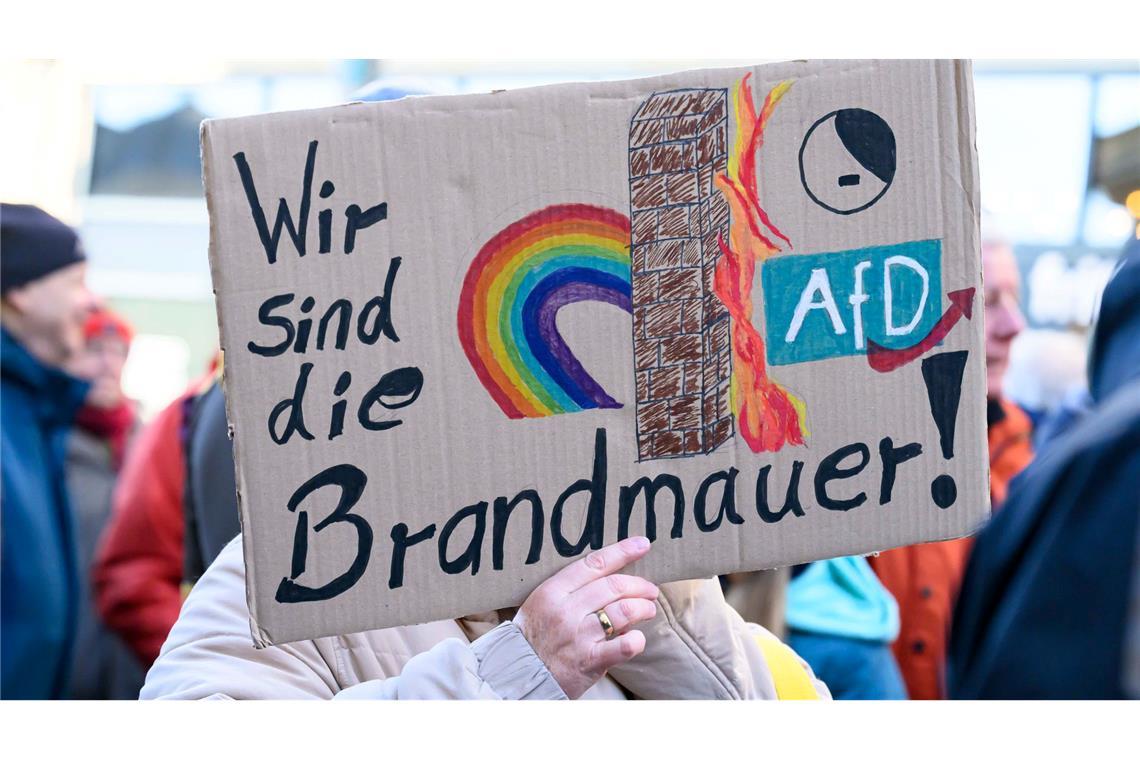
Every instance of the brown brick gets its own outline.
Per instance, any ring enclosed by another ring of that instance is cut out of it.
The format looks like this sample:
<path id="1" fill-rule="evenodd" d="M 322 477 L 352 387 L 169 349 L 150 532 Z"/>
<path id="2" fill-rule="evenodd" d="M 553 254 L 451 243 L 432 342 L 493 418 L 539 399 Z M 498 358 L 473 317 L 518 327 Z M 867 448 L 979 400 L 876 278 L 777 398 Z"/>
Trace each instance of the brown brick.
<path id="1" fill-rule="evenodd" d="M 722 99 L 716 101 L 702 118 L 699 129 L 701 133 L 718 126 L 718 123 L 725 119 L 725 101 Z"/>
<path id="2" fill-rule="evenodd" d="M 710 130 L 698 138 L 696 142 L 696 159 L 699 165 L 709 164 L 717 154 L 717 134 L 718 130 Z"/>
<path id="3" fill-rule="evenodd" d="M 718 102 L 723 102 L 727 96 L 726 90 L 706 89 L 708 90 L 682 90 L 655 94 L 646 101 L 634 116 L 637 120 L 683 114 L 704 114 L 712 110 Z"/>
<path id="4" fill-rule="evenodd" d="M 702 367 L 702 379 L 704 383 L 704 393 L 712 392 L 723 379 L 719 373 L 719 357 L 706 355 Z M 711 379 L 709 372 L 710 368 L 712 370 Z"/>
<path id="5" fill-rule="evenodd" d="M 731 415 L 730 404 L 730 394 L 726 386 L 724 389 L 719 389 L 716 396 L 717 400 L 717 406 L 715 418 L 720 419 L 726 418 Z"/>
<path id="6" fill-rule="evenodd" d="M 690 362 L 684 366 L 682 394 L 699 394 L 702 390 L 703 386 L 701 374 L 702 374 L 702 365 L 698 362 Z"/>
<path id="7" fill-rule="evenodd" d="M 654 272 L 638 272 L 633 274 L 632 281 L 632 297 L 635 303 L 647 303 L 659 300 L 659 289 L 658 285 L 659 275 Z"/>
<path id="8" fill-rule="evenodd" d="M 668 429 L 669 425 L 669 401 L 652 401 L 641 405 L 638 414 L 638 427 L 641 434 L 652 433 Z"/>
<path id="9" fill-rule="evenodd" d="M 664 338 L 660 340 L 661 350 L 661 365 L 667 365 L 684 363 L 700 360 L 701 352 L 701 337 L 697 334 L 690 335 L 678 335 Z"/>
<path id="10" fill-rule="evenodd" d="M 664 120 L 664 130 L 665 140 L 671 141 L 689 139 L 694 138 L 701 129 L 704 117 L 697 115 L 692 116 L 675 116 Z"/>
<path id="11" fill-rule="evenodd" d="M 645 334 L 649 337 L 662 337 L 681 333 L 682 302 L 658 302 L 645 307 Z"/>
<path id="12" fill-rule="evenodd" d="M 636 148 L 642 147 L 663 141 L 663 122 L 660 120 L 648 120 L 633 123 L 630 132 L 630 148 Z"/>
<path id="13" fill-rule="evenodd" d="M 646 311 L 648 307 L 634 305 L 633 316 L 633 333 L 636 340 L 643 340 L 645 335 L 645 331 Z"/>
<path id="14" fill-rule="evenodd" d="M 708 331 L 709 349 L 710 353 L 717 354 L 730 349 L 730 320 L 726 319 L 715 323 Z"/>
<path id="15" fill-rule="evenodd" d="M 698 167 L 698 188 L 700 197 L 705 198 L 709 197 L 711 194 L 719 192 L 715 187 L 714 182 L 714 171 L 712 165 L 708 164 L 700 164 Z"/>
<path id="16" fill-rule="evenodd" d="M 649 371 L 650 375 L 649 382 L 649 398 L 654 399 L 662 399 L 674 397 L 680 394 L 683 368 L 674 366 Z"/>
<path id="17" fill-rule="evenodd" d="M 675 432 L 665 431 L 654 435 L 651 449 L 653 457 L 675 456 L 683 453 L 681 435 Z"/>
<path id="18" fill-rule="evenodd" d="M 712 165 L 714 174 L 719 175 L 727 173 L 727 155 L 722 155 L 715 158 Z M 715 188 L 715 182 L 714 184 L 714 190 Z"/>
<path id="19" fill-rule="evenodd" d="M 670 428 L 675 429 L 687 429 L 700 427 L 701 421 L 700 397 L 695 395 L 681 397 L 670 402 Z"/>
<path id="20" fill-rule="evenodd" d="M 648 370 L 635 371 L 635 387 L 636 399 L 640 401 L 647 400 L 649 396 L 648 391 Z"/>
<path id="21" fill-rule="evenodd" d="M 682 264 L 682 257 L 686 242 L 679 240 L 671 240 L 654 243 L 645 247 L 645 268 L 651 270 L 676 268 Z"/>
<path id="22" fill-rule="evenodd" d="M 732 363 L 731 352 L 726 351 L 716 355 L 717 367 L 717 379 L 730 376 L 732 368 Z"/>
<path id="23" fill-rule="evenodd" d="M 705 232 L 710 232 L 715 230 L 716 228 L 709 219 L 709 201 L 704 201 L 693 206 L 693 213 L 701 223 L 701 235 L 705 235 Z"/>
<path id="24" fill-rule="evenodd" d="M 722 127 L 708 131 L 696 140 L 696 161 L 702 165 L 715 162 L 717 158 L 725 153 L 725 131 Z"/>
<path id="25" fill-rule="evenodd" d="M 667 175 L 666 196 L 668 203 L 672 204 L 683 203 L 696 203 L 699 199 L 698 184 L 699 176 L 697 172 L 687 171 L 675 174 Z"/>
<path id="26" fill-rule="evenodd" d="M 647 175 L 650 171 L 651 162 L 650 157 L 650 149 L 645 148 L 641 149 L 630 151 L 630 177 L 635 178 Z"/>
<path id="27" fill-rule="evenodd" d="M 705 390 L 705 394 L 711 398 L 717 398 L 717 393 L 723 393 L 725 397 L 726 403 L 729 399 L 730 383 L 731 377 L 726 374 L 722 376 L 718 374 L 715 386 L 706 386 Z M 715 418 L 718 414 L 714 414 L 711 418 Z"/>
<path id="28" fill-rule="evenodd" d="M 702 271 L 702 276 L 704 292 L 715 293 L 715 274 L 716 268 L 715 263 L 715 259 L 707 259 Z"/>
<path id="29" fill-rule="evenodd" d="M 702 312 L 700 300 L 695 299 L 689 299 L 684 302 L 684 308 L 682 318 L 682 332 L 686 334 L 699 334 L 702 330 Z"/>
<path id="30" fill-rule="evenodd" d="M 705 453 L 710 452 L 726 441 L 732 434 L 732 419 L 723 419 L 706 428 L 705 432 L 704 449 Z"/>
<path id="31" fill-rule="evenodd" d="M 681 206 L 662 209 L 659 213 L 660 224 L 658 238 L 684 238 L 690 235 L 689 207 Z"/>
<path id="32" fill-rule="evenodd" d="M 708 199 L 708 211 L 707 215 L 712 229 L 718 229 L 727 227 L 729 220 L 729 207 L 722 194 L 718 192 Z"/>
<path id="33" fill-rule="evenodd" d="M 702 221 L 701 211 L 701 207 L 699 203 L 695 203 L 689 207 L 689 235 L 698 236 L 705 234 L 705 222 Z"/>
<path id="34" fill-rule="evenodd" d="M 630 185 L 631 199 L 631 207 L 635 210 L 652 209 L 660 207 L 666 204 L 667 190 L 667 175 L 654 175 L 633 180 Z"/>
<path id="35" fill-rule="evenodd" d="M 716 419 L 717 403 L 717 395 L 715 391 L 705 395 L 702 401 L 702 415 L 706 423 Z"/>
<path id="36" fill-rule="evenodd" d="M 701 243 L 702 245 L 702 257 L 705 262 L 713 262 L 721 253 L 717 231 L 712 230 L 702 233 Z M 728 245 L 727 235 L 724 242 Z"/>
<path id="37" fill-rule="evenodd" d="M 732 432 L 733 423 L 731 417 L 727 417 L 715 423 L 712 437 L 713 441 L 713 445 L 718 445 L 722 442 L 728 439 Z"/>
<path id="38" fill-rule="evenodd" d="M 706 354 L 702 371 L 702 380 L 704 388 L 715 388 L 719 379 L 719 372 L 718 357 L 714 355 Z"/>
<path id="39" fill-rule="evenodd" d="M 706 296 L 704 303 L 704 309 L 703 324 L 710 325 L 719 320 L 728 318 L 729 314 L 727 309 L 715 293 L 711 293 Z"/>
<path id="40" fill-rule="evenodd" d="M 700 239 L 690 239 L 684 241 L 681 265 L 686 267 L 695 266 L 700 266 L 702 262 L 702 249 Z"/>
<path id="41" fill-rule="evenodd" d="M 713 110 L 719 106 L 722 107 L 727 103 L 728 94 L 727 89 L 714 89 L 702 90 L 698 102 L 700 113 L 706 113 Z"/>
<path id="42" fill-rule="evenodd" d="M 653 449 L 652 444 L 653 440 L 651 434 L 641 434 L 638 438 L 638 454 L 639 460 L 645 460 L 653 458 Z"/>
<path id="43" fill-rule="evenodd" d="M 696 298 L 700 297 L 702 293 L 700 275 L 700 270 L 693 268 L 683 268 L 660 272 L 660 278 L 659 297 L 664 300 Z"/>
<path id="44" fill-rule="evenodd" d="M 687 454 L 692 454 L 701 453 L 702 449 L 701 440 L 702 437 L 699 431 L 694 430 L 685 432 L 683 438 L 683 451 Z"/>
<path id="45" fill-rule="evenodd" d="M 657 236 L 658 211 L 633 211 L 632 228 L 632 241 L 634 245 L 654 241 Z"/>
<path id="46" fill-rule="evenodd" d="M 690 105 L 686 92 L 667 92 L 665 93 L 658 93 L 646 100 L 635 115 L 636 119 L 647 119 L 673 115 L 686 112 L 686 108 Z"/>
<path id="47" fill-rule="evenodd" d="M 649 168 L 652 173 L 680 171 L 691 168 L 694 162 L 694 143 L 679 143 L 654 146 L 648 149 L 650 154 Z"/>
<path id="48" fill-rule="evenodd" d="M 643 338 L 636 341 L 634 347 L 635 351 L 635 369 L 641 370 L 659 367 L 659 340 L 648 338 Z M 647 395 L 642 397 L 639 389 L 638 398 L 640 399 L 649 397 Z"/>

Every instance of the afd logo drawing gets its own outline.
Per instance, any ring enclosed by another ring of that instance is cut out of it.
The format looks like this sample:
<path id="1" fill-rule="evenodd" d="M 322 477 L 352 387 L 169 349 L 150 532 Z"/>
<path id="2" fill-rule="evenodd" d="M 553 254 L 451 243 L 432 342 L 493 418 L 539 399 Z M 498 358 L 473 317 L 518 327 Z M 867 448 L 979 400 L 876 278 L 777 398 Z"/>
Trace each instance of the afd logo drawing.
<path id="1" fill-rule="evenodd" d="M 808 196 L 818 205 L 836 214 L 851 215 L 868 209 L 883 197 L 892 184 L 896 169 L 896 144 L 893 130 L 877 113 L 861 108 L 850 108 L 834 111 L 817 120 L 807 131 L 800 148 L 798 162 L 801 182 Z"/>

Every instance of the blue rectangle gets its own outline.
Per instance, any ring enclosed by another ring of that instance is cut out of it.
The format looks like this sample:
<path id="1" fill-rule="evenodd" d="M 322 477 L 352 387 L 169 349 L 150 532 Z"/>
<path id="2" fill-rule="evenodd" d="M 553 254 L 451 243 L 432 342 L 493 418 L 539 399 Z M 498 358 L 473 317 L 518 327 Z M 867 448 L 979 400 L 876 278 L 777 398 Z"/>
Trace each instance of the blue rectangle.
<path id="1" fill-rule="evenodd" d="M 939 320 L 942 310 L 941 269 L 941 240 L 924 240 L 893 245 L 810 255 L 783 255 L 766 260 L 761 269 L 767 341 L 767 356 L 769 365 L 784 365 L 866 353 L 867 339 L 890 349 L 905 348 L 920 342 Z"/>

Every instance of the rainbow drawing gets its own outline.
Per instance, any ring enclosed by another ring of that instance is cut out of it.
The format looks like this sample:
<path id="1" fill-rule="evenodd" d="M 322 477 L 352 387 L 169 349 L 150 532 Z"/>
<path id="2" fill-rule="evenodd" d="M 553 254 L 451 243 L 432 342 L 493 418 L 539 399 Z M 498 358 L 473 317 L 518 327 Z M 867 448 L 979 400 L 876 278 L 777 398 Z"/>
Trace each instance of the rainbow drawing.
<path id="1" fill-rule="evenodd" d="M 541 417 L 590 409 L 622 407 L 587 372 L 567 346 L 557 327 L 556 316 L 561 306 L 586 301 L 609 303 L 632 314 L 628 217 L 612 210 L 585 204 L 562 204 L 545 207 L 509 225 L 482 246 L 469 267 L 461 291 L 456 320 L 461 344 L 478 378 L 509 419 Z"/>

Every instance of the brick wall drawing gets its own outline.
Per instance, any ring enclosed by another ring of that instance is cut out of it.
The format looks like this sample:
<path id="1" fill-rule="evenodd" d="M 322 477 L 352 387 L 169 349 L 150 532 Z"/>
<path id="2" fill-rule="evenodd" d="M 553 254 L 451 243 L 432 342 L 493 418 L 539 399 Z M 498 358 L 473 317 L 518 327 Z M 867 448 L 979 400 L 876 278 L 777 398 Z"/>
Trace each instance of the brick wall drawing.
<path id="1" fill-rule="evenodd" d="M 687 89 L 655 93 L 641 104 L 630 123 L 629 157 L 634 366 L 636 385 L 636 422 L 639 460 L 682 457 L 711 452 L 735 434 L 728 393 L 731 370 L 730 317 L 713 290 L 714 267 L 719 254 L 718 235 L 728 236 L 729 208 L 714 184 L 712 177 L 727 170 L 727 89 Z"/>

